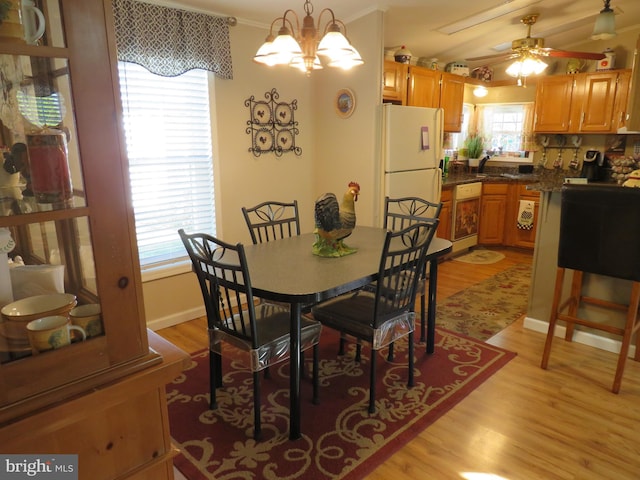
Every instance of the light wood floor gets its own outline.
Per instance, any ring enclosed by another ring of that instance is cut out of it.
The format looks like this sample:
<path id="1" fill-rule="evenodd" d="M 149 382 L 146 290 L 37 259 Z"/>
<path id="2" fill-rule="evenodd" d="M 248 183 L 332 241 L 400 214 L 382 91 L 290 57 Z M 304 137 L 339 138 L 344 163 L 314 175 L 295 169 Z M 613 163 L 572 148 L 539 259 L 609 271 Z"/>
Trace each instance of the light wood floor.
<path id="1" fill-rule="evenodd" d="M 524 329 L 521 319 L 488 341 L 516 353 L 517 357 L 368 476 L 369 480 L 461 479 L 470 480 L 564 480 L 568 479 L 591 480 L 640 480 L 640 363 L 628 360 L 621 391 L 618 395 L 610 392 L 617 355 L 590 347 L 555 339 L 547 371 L 539 368 L 544 339 L 543 334 Z M 474 265 L 448 260 L 440 265 L 438 280 L 438 298 L 442 299 L 516 263 L 530 261 L 532 257 L 520 251 L 500 250 L 507 255 L 505 259 L 493 265 Z M 204 320 L 195 320 L 157 332 L 188 352 L 207 347 Z"/>

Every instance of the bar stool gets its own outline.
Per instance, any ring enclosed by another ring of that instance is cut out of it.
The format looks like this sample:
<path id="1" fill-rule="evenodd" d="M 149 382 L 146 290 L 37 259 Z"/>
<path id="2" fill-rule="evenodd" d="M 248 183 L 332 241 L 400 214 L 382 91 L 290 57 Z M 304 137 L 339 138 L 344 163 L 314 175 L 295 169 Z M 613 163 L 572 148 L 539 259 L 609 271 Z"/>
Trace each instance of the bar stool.
<path id="1" fill-rule="evenodd" d="M 555 327 L 558 320 L 566 322 L 565 341 L 572 341 L 575 324 L 622 336 L 621 346 L 612 391 L 618 394 L 632 337 L 640 327 L 638 312 L 640 300 L 640 189 L 614 186 L 578 185 L 565 185 L 561 194 L 561 217 L 556 280 L 548 330 L 541 365 L 543 369 L 547 368 Z M 583 278 L 585 273 L 601 275 L 631 281 L 631 291 L 628 305 L 605 299 L 583 295 Z M 585 305 L 593 305 L 606 309 L 612 309 L 626 312 L 626 320 L 623 327 L 586 319 L 586 313 L 578 309 Z M 566 268 L 573 271 L 569 297 L 561 303 Z M 640 335 L 636 335 L 635 361 L 640 360 Z"/>

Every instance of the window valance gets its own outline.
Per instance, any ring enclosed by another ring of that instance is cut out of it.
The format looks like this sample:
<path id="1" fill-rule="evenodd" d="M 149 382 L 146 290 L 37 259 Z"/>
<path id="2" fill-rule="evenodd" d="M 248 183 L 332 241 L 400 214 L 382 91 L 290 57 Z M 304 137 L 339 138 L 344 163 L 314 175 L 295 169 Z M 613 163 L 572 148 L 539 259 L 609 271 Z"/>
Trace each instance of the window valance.
<path id="1" fill-rule="evenodd" d="M 220 78 L 229 79 L 233 77 L 229 32 L 229 27 L 226 18 L 171 8 L 130 0 L 113 0 L 116 38 L 119 60 L 134 63 L 143 66 L 153 73 L 163 76 L 176 76 L 193 69 L 201 69 L 211 71 Z"/>

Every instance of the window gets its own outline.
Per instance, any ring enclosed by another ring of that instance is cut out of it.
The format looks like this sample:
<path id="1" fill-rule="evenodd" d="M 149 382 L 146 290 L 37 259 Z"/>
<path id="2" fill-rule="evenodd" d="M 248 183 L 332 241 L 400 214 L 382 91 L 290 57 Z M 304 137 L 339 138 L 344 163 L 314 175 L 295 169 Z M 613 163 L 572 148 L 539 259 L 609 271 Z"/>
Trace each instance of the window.
<path id="1" fill-rule="evenodd" d="M 525 124 L 527 116 L 526 107 L 524 104 L 497 104 L 495 105 L 483 105 L 478 107 L 478 131 L 485 137 L 487 149 L 496 152 L 517 152 L 523 149 L 525 133 L 528 130 Z"/>
<path id="2" fill-rule="evenodd" d="M 195 69 L 176 77 L 163 77 L 152 74 L 143 67 L 131 63 L 119 62 L 119 69 L 127 149 L 138 249 L 143 270 L 171 265 L 184 260 L 186 253 L 177 232 L 181 228 L 193 232 L 204 232 L 215 235 L 215 216 L 213 170 L 207 72 Z"/>

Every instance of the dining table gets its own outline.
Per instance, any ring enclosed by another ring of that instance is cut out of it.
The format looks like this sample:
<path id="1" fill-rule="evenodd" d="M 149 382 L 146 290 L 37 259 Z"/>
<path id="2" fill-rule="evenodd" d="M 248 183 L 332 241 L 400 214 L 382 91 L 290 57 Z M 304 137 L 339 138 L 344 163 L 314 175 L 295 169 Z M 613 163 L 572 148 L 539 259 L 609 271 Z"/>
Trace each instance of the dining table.
<path id="1" fill-rule="evenodd" d="M 340 257 L 320 257 L 312 253 L 312 246 L 316 238 L 314 232 L 258 244 L 244 245 L 253 294 L 261 298 L 290 304 L 290 426 L 289 437 L 292 441 L 301 437 L 300 419 L 301 415 L 300 389 L 301 353 L 301 317 L 303 310 L 311 306 L 357 289 L 377 280 L 381 256 L 387 231 L 383 228 L 363 226 L 356 226 L 351 235 L 343 240 L 348 246 L 357 249 L 355 253 Z M 429 281 L 426 350 L 429 354 L 434 352 L 437 269 L 438 259 L 452 250 L 452 242 L 434 236 L 427 253 L 427 261 L 429 265 Z"/>

